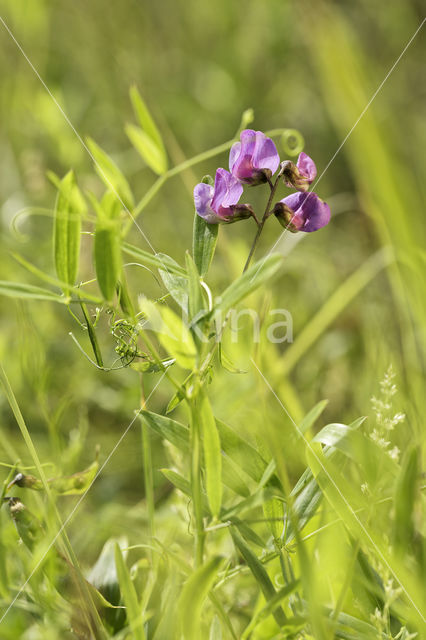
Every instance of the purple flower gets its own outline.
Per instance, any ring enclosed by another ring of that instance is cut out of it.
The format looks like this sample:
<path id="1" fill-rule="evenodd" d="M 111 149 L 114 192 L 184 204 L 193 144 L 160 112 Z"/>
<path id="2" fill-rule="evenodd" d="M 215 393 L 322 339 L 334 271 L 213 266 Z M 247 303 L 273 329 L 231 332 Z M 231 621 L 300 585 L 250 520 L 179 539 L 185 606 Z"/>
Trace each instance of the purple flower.
<path id="1" fill-rule="evenodd" d="M 232 175 L 243 183 L 253 186 L 267 181 L 275 172 L 279 165 L 280 159 L 274 142 L 263 133 L 258 131 L 248 129 L 241 132 L 240 138 L 240 142 L 235 142 L 230 151 L 229 165 Z"/>
<path id="2" fill-rule="evenodd" d="M 283 168 L 283 176 L 286 186 L 295 188 L 301 191 L 306 191 L 317 175 L 317 170 L 314 162 L 306 153 L 300 153 L 296 166 L 292 161 L 287 161 L 282 164 Z"/>
<path id="3" fill-rule="evenodd" d="M 195 207 L 197 214 L 210 224 L 215 224 L 223 222 L 233 222 L 240 219 L 250 217 L 252 208 L 248 205 L 237 205 L 243 191 L 243 187 L 239 181 L 227 171 L 222 168 L 216 170 L 214 188 L 211 184 L 201 183 L 197 184 L 194 189 L 194 197 Z"/>
<path id="4" fill-rule="evenodd" d="M 313 192 L 304 193 L 298 192 L 288 196 L 276 204 L 273 211 L 278 220 L 282 226 L 293 232 L 301 231 L 306 232 L 313 232 L 327 225 L 330 219 L 330 209 L 327 203 L 323 201 Z"/>

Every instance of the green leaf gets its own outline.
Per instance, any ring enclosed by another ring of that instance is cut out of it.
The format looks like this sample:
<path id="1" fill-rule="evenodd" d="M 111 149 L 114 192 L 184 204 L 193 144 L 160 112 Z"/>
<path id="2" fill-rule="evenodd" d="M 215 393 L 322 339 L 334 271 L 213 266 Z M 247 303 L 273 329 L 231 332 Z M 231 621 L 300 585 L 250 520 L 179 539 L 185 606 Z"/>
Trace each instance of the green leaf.
<path id="1" fill-rule="evenodd" d="M 209 636 L 209 640 L 222 640 L 223 636 L 222 635 L 222 629 L 220 621 L 218 616 L 216 615 L 215 615 L 212 622 L 210 629 Z"/>
<path id="2" fill-rule="evenodd" d="M 193 320 L 196 315 L 203 310 L 204 306 L 203 294 L 198 270 L 189 252 L 186 252 L 186 266 L 188 277 L 188 309 L 189 321 Z"/>
<path id="3" fill-rule="evenodd" d="M 180 423 L 167 417 L 144 410 L 141 413 L 148 426 L 158 435 L 167 440 L 185 454 L 189 451 L 189 429 Z M 245 497 L 249 495 L 249 490 L 240 475 L 238 469 L 235 469 L 233 461 L 225 456 L 222 460 L 222 476 L 224 484 L 236 493 Z"/>
<path id="4" fill-rule="evenodd" d="M 394 499 L 395 509 L 395 530 L 394 535 L 396 544 L 400 550 L 405 552 L 412 545 L 415 532 L 414 521 L 414 508 L 418 486 L 418 478 L 420 477 L 419 458 L 419 447 L 412 447 L 405 455 L 401 471 L 397 480 Z"/>
<path id="5" fill-rule="evenodd" d="M 361 489 L 355 486 L 342 476 L 341 469 L 325 456 L 319 444 L 313 444 L 306 452 L 309 465 L 324 495 L 331 507 L 342 521 L 354 539 L 358 539 L 365 547 L 373 549 L 376 555 L 392 574 L 410 604 L 408 611 L 411 620 L 424 622 L 422 611 L 424 610 L 423 591 L 412 572 L 408 571 L 404 563 L 397 557 L 391 555 L 387 544 L 383 540 L 371 527 L 367 521 L 365 525 L 358 513 L 359 509 L 366 512 L 366 499 L 361 494 Z"/>
<path id="6" fill-rule="evenodd" d="M 0 281 L 0 295 L 8 297 L 24 299 L 42 300 L 53 301 L 62 304 L 68 304 L 69 300 L 65 297 L 40 287 L 28 284 L 5 281 Z"/>
<path id="7" fill-rule="evenodd" d="M 39 269 L 34 265 L 26 260 L 20 255 L 12 252 L 12 257 L 21 265 L 31 273 L 32 273 L 43 281 L 62 289 L 67 289 L 67 283 L 58 279 L 57 278 L 46 273 Z M 99 296 L 95 296 L 77 286 L 69 286 L 68 288 L 70 293 L 74 293 L 77 297 L 77 302 L 81 298 L 99 304 L 103 301 Z"/>
<path id="8" fill-rule="evenodd" d="M 264 472 L 267 466 L 267 463 L 254 447 L 245 439 L 244 439 L 235 431 L 221 420 L 216 419 L 216 422 L 222 447 L 227 456 L 228 456 L 253 479 L 257 482 L 261 480 Z"/>
<path id="9" fill-rule="evenodd" d="M 134 640 L 147 640 L 144 629 L 142 612 L 138 600 L 134 585 L 131 580 L 129 571 L 124 561 L 121 550 L 116 542 L 115 549 L 115 562 L 121 593 L 126 609 L 127 617 L 133 636 Z"/>
<path id="10" fill-rule="evenodd" d="M 205 277 L 206 276 L 212 261 L 217 241 L 219 224 L 209 224 L 197 214 L 195 213 L 193 227 L 193 256 L 195 264 L 201 277 Z"/>
<path id="11" fill-rule="evenodd" d="M 151 301 L 141 296 L 139 302 L 141 311 L 146 315 L 150 323 L 150 328 L 154 330 L 161 344 L 182 368 L 191 370 L 195 367 L 197 354 L 196 349 L 191 333 L 180 318 L 168 307 L 164 306 L 156 305 Z"/>
<path id="12" fill-rule="evenodd" d="M 251 293 L 272 278 L 282 264 L 282 256 L 278 254 L 271 254 L 252 265 L 245 273 L 232 283 L 216 301 L 214 308 L 215 313 L 223 315 Z"/>
<path id="13" fill-rule="evenodd" d="M 275 595 L 268 600 L 264 607 L 255 612 L 244 632 L 242 638 L 250 638 L 252 632 L 260 622 L 272 614 L 275 609 L 281 602 L 295 591 L 299 584 L 300 580 L 295 580 L 278 590 Z M 305 617 L 287 618 L 285 625 L 281 627 L 281 632 L 290 631 L 294 634 L 298 630 L 304 627 L 306 623 Z"/>
<path id="14" fill-rule="evenodd" d="M 283 531 L 284 521 L 284 516 L 283 505 L 282 501 L 275 498 L 265 501 L 263 505 L 263 511 L 264 515 L 267 520 L 268 525 L 275 540 L 279 540 Z"/>
<path id="15" fill-rule="evenodd" d="M 164 159 L 163 163 L 167 170 L 167 160 L 165 152 L 164 145 L 161 135 L 149 111 L 136 86 L 134 84 L 130 90 L 130 97 L 135 114 L 141 127 L 158 149 L 164 154 Z"/>
<path id="16" fill-rule="evenodd" d="M 225 485 L 239 495 L 243 497 L 248 497 L 250 494 L 250 490 L 241 474 L 241 469 L 233 462 L 234 461 L 225 454 L 222 458 L 222 480 Z"/>
<path id="17" fill-rule="evenodd" d="M 149 136 L 145 131 L 134 125 L 130 124 L 125 126 L 125 131 L 130 141 L 146 163 L 157 175 L 163 175 L 167 170 L 167 159 L 163 148 L 158 147 L 156 143 Z"/>
<path id="18" fill-rule="evenodd" d="M 56 272 L 59 279 L 69 285 L 74 285 L 77 277 L 80 249 L 81 227 L 81 217 L 86 211 L 86 206 L 82 196 L 76 184 L 74 173 L 70 170 L 60 183 L 54 214 L 54 253 Z M 69 295 L 69 290 L 65 288 L 64 293 Z"/>
<path id="19" fill-rule="evenodd" d="M 300 424 L 299 428 L 302 433 L 306 433 L 313 425 L 322 413 L 327 405 L 329 400 L 322 400 L 313 407 L 303 419 Z"/>
<path id="20" fill-rule="evenodd" d="M 141 412 L 142 417 L 146 422 L 149 427 L 161 437 L 167 440 L 181 451 L 185 453 L 189 451 L 189 429 L 180 423 L 168 417 L 163 416 L 143 409 Z"/>
<path id="21" fill-rule="evenodd" d="M 134 205 L 134 199 L 129 184 L 121 171 L 108 155 L 89 137 L 87 144 L 90 150 L 95 166 L 95 170 L 108 189 L 114 192 L 116 197 L 118 196 L 122 203 L 126 208 L 131 210 Z"/>
<path id="22" fill-rule="evenodd" d="M 166 478 L 169 482 L 184 494 L 191 498 L 192 498 L 192 491 L 190 482 L 185 478 L 179 474 L 175 470 L 163 468 L 159 470 Z M 204 514 L 207 516 L 210 514 L 208 502 L 204 491 L 201 496 L 201 501 Z"/>
<path id="23" fill-rule="evenodd" d="M 215 420 L 207 395 L 203 392 L 200 392 L 200 405 L 198 409 L 203 442 L 206 490 L 212 515 L 217 518 L 220 512 L 222 497 L 222 460 L 220 439 Z"/>
<path id="24" fill-rule="evenodd" d="M 166 271 L 178 275 L 185 276 L 185 270 L 181 267 L 168 255 L 160 253 L 154 254 L 143 250 L 131 244 L 124 242 L 122 246 L 122 249 L 124 253 L 138 259 L 142 264 L 165 270 Z"/>
<path id="25" fill-rule="evenodd" d="M 118 223 L 113 221 L 99 221 L 96 226 L 95 233 L 94 249 L 96 274 L 100 290 L 105 299 L 109 302 L 113 300 L 117 285 L 121 272 L 121 258 L 120 235 Z"/>
<path id="26" fill-rule="evenodd" d="M 201 625 L 202 617 L 202 608 L 205 600 L 216 579 L 219 569 L 224 560 L 219 556 L 215 556 L 196 570 L 188 579 L 183 588 L 179 599 L 178 606 L 180 620 L 184 640 L 199 640 L 202 636 L 202 629 Z"/>
<path id="27" fill-rule="evenodd" d="M 257 557 L 245 543 L 242 538 L 233 527 L 230 528 L 231 535 L 235 545 L 247 564 L 263 593 L 266 601 L 268 601 L 276 596 L 276 591 L 264 567 Z M 277 607 L 273 614 L 277 624 L 281 626 L 285 624 L 286 620 L 286 617 L 281 607 Z"/>
<path id="28" fill-rule="evenodd" d="M 176 301 L 186 315 L 188 311 L 188 281 L 186 277 L 178 275 L 164 267 L 159 268 L 159 273 L 164 284 L 167 290 L 175 301 Z"/>
<path id="29" fill-rule="evenodd" d="M 255 531 L 251 528 L 242 520 L 236 517 L 227 518 L 238 530 L 243 537 L 248 541 L 258 546 L 262 549 L 265 549 L 265 541 L 260 538 Z"/>

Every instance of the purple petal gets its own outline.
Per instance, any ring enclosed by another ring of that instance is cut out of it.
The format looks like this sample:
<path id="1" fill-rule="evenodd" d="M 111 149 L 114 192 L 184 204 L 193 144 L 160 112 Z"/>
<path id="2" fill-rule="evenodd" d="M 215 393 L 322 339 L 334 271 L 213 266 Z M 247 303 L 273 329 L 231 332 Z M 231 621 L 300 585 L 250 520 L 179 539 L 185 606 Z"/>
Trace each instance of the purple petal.
<path id="1" fill-rule="evenodd" d="M 288 196 L 281 200 L 281 202 L 288 206 L 295 214 L 305 199 L 307 194 L 301 192 L 297 192 Z"/>
<path id="2" fill-rule="evenodd" d="M 214 191 L 213 186 L 203 183 L 198 183 L 194 189 L 194 198 L 195 208 L 198 215 L 210 223 L 216 223 L 220 221 L 220 219 L 211 207 Z"/>
<path id="3" fill-rule="evenodd" d="M 277 169 L 280 161 L 278 153 L 274 143 L 261 132 L 248 129 L 241 132 L 240 137 L 241 142 L 237 142 L 231 147 L 229 164 L 232 174 L 240 180 L 249 184 L 254 184 L 264 181 L 261 174 L 265 170 L 270 170 L 273 175 Z"/>
<path id="4" fill-rule="evenodd" d="M 307 178 L 309 184 L 313 182 L 317 174 L 316 166 L 313 160 L 305 153 L 301 152 L 298 158 L 297 165 L 296 165 L 301 175 Z"/>
<path id="5" fill-rule="evenodd" d="M 320 199 L 312 191 L 311 195 L 316 197 L 316 202 L 309 198 L 308 202 L 309 204 L 308 211 L 305 218 L 305 222 L 302 231 L 307 232 L 312 232 L 320 229 L 328 224 L 330 220 L 331 214 L 328 204 Z"/>
<path id="6" fill-rule="evenodd" d="M 329 206 L 318 197 L 316 193 L 312 192 L 304 193 L 299 192 L 286 197 L 281 201 L 295 213 L 291 220 L 291 224 L 299 230 L 305 232 L 313 232 L 323 227 L 328 224 L 331 215 Z"/>
<path id="7" fill-rule="evenodd" d="M 239 156 L 241 148 L 241 142 L 235 142 L 232 146 L 230 150 L 229 163 L 229 170 L 232 172 L 235 164 Z"/>
<path id="8" fill-rule="evenodd" d="M 214 190 L 212 186 L 204 183 L 200 183 L 195 186 L 193 194 L 194 194 L 194 198 L 195 208 L 197 213 L 202 216 L 210 209 L 211 202 L 213 198 L 213 194 Z"/>
<path id="9" fill-rule="evenodd" d="M 211 203 L 211 208 L 218 216 L 223 217 L 233 216 L 232 206 L 237 204 L 243 192 L 243 188 L 240 182 L 231 173 L 220 167 L 216 172 L 213 199 Z"/>
<path id="10" fill-rule="evenodd" d="M 252 161 L 254 168 L 260 170 L 269 169 L 273 175 L 278 167 L 280 160 L 275 144 L 272 140 L 259 131 L 260 132 L 256 132 L 256 141 Z"/>

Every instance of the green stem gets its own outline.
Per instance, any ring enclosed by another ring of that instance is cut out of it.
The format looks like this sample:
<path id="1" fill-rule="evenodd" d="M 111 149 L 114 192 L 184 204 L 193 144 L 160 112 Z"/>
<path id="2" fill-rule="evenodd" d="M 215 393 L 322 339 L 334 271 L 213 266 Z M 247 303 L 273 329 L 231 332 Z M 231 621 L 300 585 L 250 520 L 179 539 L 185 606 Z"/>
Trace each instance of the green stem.
<path id="1" fill-rule="evenodd" d="M 155 534 L 155 522 L 154 518 L 155 514 L 154 484 L 153 479 L 152 452 L 150 434 L 142 416 L 141 417 L 142 454 L 143 460 L 143 468 L 145 492 L 147 506 L 150 535 L 152 539 Z M 146 404 L 143 380 L 143 374 L 140 374 L 141 388 L 141 408 L 145 410 Z"/>
<path id="2" fill-rule="evenodd" d="M 261 234 L 263 230 L 264 225 L 264 221 L 262 219 L 262 221 L 259 225 L 253 242 L 247 259 L 244 267 L 243 272 L 244 273 L 246 272 L 249 266 L 253 256 L 259 240 Z"/>
<path id="3" fill-rule="evenodd" d="M 258 224 L 258 228 L 252 245 L 247 259 L 243 271 L 244 274 L 247 271 L 253 256 L 263 229 L 264 225 L 270 214 L 270 208 L 277 188 L 281 177 L 281 170 L 277 176 L 274 184 L 269 179 L 268 182 L 270 189 L 270 194 L 264 212 L 262 219 Z"/>
<path id="4" fill-rule="evenodd" d="M 155 535 L 155 525 L 154 516 L 155 512 L 154 491 L 153 480 L 152 457 L 151 441 L 147 426 L 144 422 L 143 418 L 141 418 L 141 431 L 142 437 L 143 459 L 144 480 L 145 488 L 145 493 L 147 505 L 150 534 L 152 539 Z"/>
<path id="5" fill-rule="evenodd" d="M 195 567 L 202 565 L 203 561 L 204 546 L 205 534 L 203 522 L 202 497 L 201 474 L 201 453 L 200 430 L 195 397 L 189 400 L 191 414 L 190 427 L 191 461 L 191 484 L 195 523 Z"/>
<path id="6" fill-rule="evenodd" d="M 336 606 L 331 616 L 331 620 L 336 623 L 339 615 L 343 607 L 346 596 L 351 584 L 354 569 L 357 558 L 360 545 L 359 539 L 354 545 L 352 557 L 349 566 L 346 570 L 345 575 L 345 580 L 342 586 L 338 599 Z"/>

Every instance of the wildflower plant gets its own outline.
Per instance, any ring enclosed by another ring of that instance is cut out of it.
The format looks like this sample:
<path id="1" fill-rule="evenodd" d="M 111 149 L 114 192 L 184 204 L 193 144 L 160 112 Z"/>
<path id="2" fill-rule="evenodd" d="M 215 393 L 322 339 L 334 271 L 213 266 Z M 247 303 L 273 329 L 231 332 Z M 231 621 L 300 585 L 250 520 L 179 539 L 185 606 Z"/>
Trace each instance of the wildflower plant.
<path id="1" fill-rule="evenodd" d="M 185 640 L 231 638 L 410 638 L 422 627 L 417 581 L 410 576 L 401 555 L 402 546 L 419 536 L 413 515 L 418 479 L 417 452 L 400 468 L 395 448 L 389 450 L 388 433 L 403 420 L 402 414 L 391 415 L 391 399 L 395 392 L 391 370 L 382 384 L 382 398 L 374 401 L 378 427 L 368 436 L 362 429 L 363 417 L 349 424 L 330 423 L 314 431 L 327 402 L 316 404 L 299 424 L 289 419 L 293 447 L 300 447 L 304 466 L 297 478 L 288 470 L 284 436 L 271 435 L 268 425 L 254 439 L 248 429 L 236 429 L 215 415 L 211 384 L 219 367 L 227 367 L 221 344 L 233 309 L 270 283 L 283 267 L 282 255 L 271 253 L 251 264 L 266 222 L 273 219 L 278 234 L 318 231 L 330 222 L 330 208 L 311 188 L 317 173 L 314 161 L 300 149 L 297 160 L 281 159 L 275 142 L 286 130 L 265 133 L 249 129 L 251 113 L 244 114 L 237 138 L 169 170 L 167 152 L 159 131 L 139 92 L 134 87 L 130 95 L 138 123 L 125 127 L 129 140 L 158 179 L 138 203 L 126 178 L 109 156 L 93 141 L 86 142 L 105 191 L 100 197 L 80 187 L 72 170 L 62 178 L 50 176 L 57 190 L 53 229 L 55 275 L 45 273 L 19 256 L 20 263 L 51 287 L 1 282 L 0 291 L 5 296 L 57 302 L 70 312 L 81 335 L 87 334 L 93 352 L 87 355 L 73 331 L 73 341 L 100 372 L 131 368 L 140 391 L 140 404 L 128 429 L 137 419 L 142 425 L 145 533 L 130 545 L 125 529 L 119 538 L 108 539 L 90 573 L 82 574 L 56 505 L 65 494 L 85 497 L 102 470 L 98 457 L 88 468 L 66 476 L 47 477 L 4 371 L 0 370 L 3 387 L 32 456 L 39 478 L 16 466 L 6 479 L 2 498 L 22 540 L 35 561 L 31 576 L 40 571 L 37 582 L 23 585 L 38 607 L 43 608 L 42 596 L 61 586 L 60 625 L 80 637 Z M 229 152 L 229 170 L 221 167 L 194 186 L 193 203 L 188 199 L 187 216 L 194 214 L 192 252 L 186 251 L 184 265 L 165 253 L 150 252 L 128 242 L 125 236 L 167 179 L 224 151 Z M 213 265 L 219 230 L 234 223 L 255 224 L 254 238 L 241 274 L 219 291 L 211 290 L 209 275 Z M 161 473 L 172 493 L 171 508 L 177 520 L 173 533 L 162 531 L 163 508 L 155 490 L 152 438 L 166 442 Z M 143 295 L 144 286 L 133 292 L 127 283 L 125 256 L 159 275 L 166 293 L 157 299 Z M 384 502 L 412 523 L 409 534 L 395 522 L 394 546 L 389 550 L 384 534 L 370 534 L 370 523 Z M 408 512 L 399 488 L 379 498 L 368 490 L 373 483 L 366 465 L 366 451 L 371 465 L 405 489 L 408 485 L 413 504 Z M 81 233 L 91 236 L 94 274 L 79 282 Z M 162 412 L 152 412 L 145 385 L 155 376 L 155 386 L 166 383 L 167 403 Z M 99 319 L 107 317 L 117 359 L 106 363 L 99 341 Z M 323 543 L 323 531 L 330 529 L 333 546 L 348 562 L 348 575 L 341 576 Z M 39 491 L 46 497 L 43 521 L 25 505 L 25 492 Z M 371 558 L 376 554 L 387 571 L 387 582 L 367 582 L 374 573 Z M 257 212 L 249 201 L 253 188 L 266 191 L 264 208 Z M 337 592 L 330 592 L 325 582 L 329 570 L 339 576 Z M 127 561 L 129 552 L 140 554 L 130 570 Z M 360 602 L 358 612 L 351 604 L 352 592 Z M 280 199 L 279 189 L 294 190 Z M 318 547 L 311 547 L 311 536 L 319 539 Z M 257 367 L 261 381 L 268 377 Z"/>

